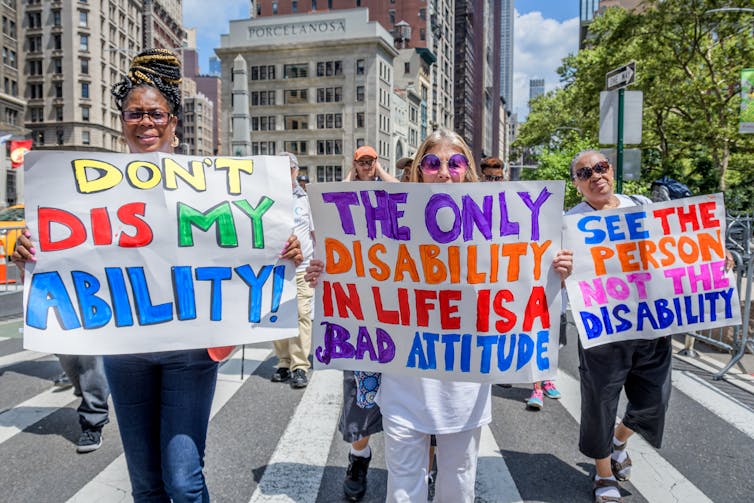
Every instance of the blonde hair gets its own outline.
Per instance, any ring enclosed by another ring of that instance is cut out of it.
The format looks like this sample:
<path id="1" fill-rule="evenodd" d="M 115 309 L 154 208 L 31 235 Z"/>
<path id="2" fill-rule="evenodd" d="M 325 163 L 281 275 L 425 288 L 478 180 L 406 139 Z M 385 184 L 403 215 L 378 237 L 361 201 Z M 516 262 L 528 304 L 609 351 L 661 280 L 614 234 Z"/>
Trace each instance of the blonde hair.
<path id="1" fill-rule="evenodd" d="M 464 176 L 463 182 L 474 182 L 478 181 L 476 165 L 469 147 L 460 135 L 452 130 L 444 129 L 438 129 L 429 134 L 422 144 L 419 147 L 414 157 L 414 161 L 411 165 L 411 171 L 409 181 L 414 182 L 423 182 L 420 166 L 421 160 L 428 151 L 441 144 L 445 144 L 454 147 L 468 159 L 469 165 Z"/>

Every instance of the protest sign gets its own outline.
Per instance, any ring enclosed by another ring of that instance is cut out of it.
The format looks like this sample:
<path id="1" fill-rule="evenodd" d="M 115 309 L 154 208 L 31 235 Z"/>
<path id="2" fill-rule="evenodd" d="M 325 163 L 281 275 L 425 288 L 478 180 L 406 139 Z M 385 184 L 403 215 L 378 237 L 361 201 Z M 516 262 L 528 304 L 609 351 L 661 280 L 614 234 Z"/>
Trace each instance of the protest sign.
<path id="1" fill-rule="evenodd" d="M 560 277 L 550 266 L 560 247 L 564 182 L 429 184 L 371 183 L 312 184 L 308 190 L 317 233 L 316 256 L 326 263 L 316 288 L 317 307 L 313 330 L 314 367 L 389 372 L 444 379 L 486 382 L 531 382 L 554 376 L 557 368 L 559 316 L 561 310 Z"/>
<path id="2" fill-rule="evenodd" d="M 161 154 L 116 154 L 80 152 L 31 152 L 26 155 L 25 169 L 27 222 L 34 240 L 37 262 L 27 262 L 24 302 L 25 317 L 24 346 L 31 350 L 70 354 L 117 354 L 213 347 L 296 336 L 297 318 L 293 262 L 278 259 L 293 226 L 292 191 L 287 157 L 222 158 Z"/>
<path id="3" fill-rule="evenodd" d="M 653 204 L 565 216 L 564 247 L 574 250 L 574 272 L 566 281 L 570 303 L 583 347 L 587 348 L 611 342 L 635 339 L 651 339 L 666 335 L 722 326 L 739 324 L 741 320 L 737 290 L 731 275 L 725 273 L 725 208 L 722 194 L 713 194 Z"/>

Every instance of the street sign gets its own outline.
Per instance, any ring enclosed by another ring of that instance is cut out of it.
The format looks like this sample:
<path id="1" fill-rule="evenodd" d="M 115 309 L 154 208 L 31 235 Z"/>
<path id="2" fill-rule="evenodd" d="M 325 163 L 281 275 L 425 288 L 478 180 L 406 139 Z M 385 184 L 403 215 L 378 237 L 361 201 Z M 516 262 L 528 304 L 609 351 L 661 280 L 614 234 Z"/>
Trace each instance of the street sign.
<path id="1" fill-rule="evenodd" d="M 631 61 L 631 62 L 611 71 L 606 74 L 606 91 L 611 91 L 626 87 L 635 81 L 636 73 L 636 65 L 635 61 Z"/>
<path id="2" fill-rule="evenodd" d="M 623 118 L 623 143 L 630 144 L 640 144 L 642 140 L 643 91 L 625 91 L 625 104 Z M 599 143 L 607 145 L 612 144 L 617 144 L 618 128 L 618 97 L 618 91 L 609 92 L 603 91 L 600 95 L 600 116 Z"/>
<path id="3" fill-rule="evenodd" d="M 641 149 L 635 148 L 624 149 L 623 170 L 623 180 L 639 180 L 641 175 Z M 617 163 L 617 149 L 613 148 L 609 148 L 607 149 L 600 149 L 600 152 L 603 153 L 610 163 L 615 167 Z"/>

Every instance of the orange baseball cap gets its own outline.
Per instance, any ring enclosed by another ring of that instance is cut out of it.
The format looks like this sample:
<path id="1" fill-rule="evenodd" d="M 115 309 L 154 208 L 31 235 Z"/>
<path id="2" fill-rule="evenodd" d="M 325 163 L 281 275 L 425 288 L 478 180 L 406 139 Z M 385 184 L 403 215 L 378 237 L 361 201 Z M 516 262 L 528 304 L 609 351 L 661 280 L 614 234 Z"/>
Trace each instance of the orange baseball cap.
<path id="1" fill-rule="evenodd" d="M 357 160 L 363 157 L 371 157 L 377 159 L 378 155 L 374 148 L 370 146 L 362 146 L 357 149 L 354 154 L 354 160 Z"/>

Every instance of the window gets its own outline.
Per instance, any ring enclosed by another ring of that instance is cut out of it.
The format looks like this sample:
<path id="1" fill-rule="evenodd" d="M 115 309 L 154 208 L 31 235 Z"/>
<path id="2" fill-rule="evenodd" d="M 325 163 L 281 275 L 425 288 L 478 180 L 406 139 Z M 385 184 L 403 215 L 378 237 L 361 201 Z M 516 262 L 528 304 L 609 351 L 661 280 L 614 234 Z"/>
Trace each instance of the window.
<path id="1" fill-rule="evenodd" d="M 329 114 L 317 114 L 317 128 L 319 129 L 328 128 L 326 129 L 338 128 L 342 128 L 342 113 L 331 113 Z"/>
<path id="2" fill-rule="evenodd" d="M 283 78 L 287 79 L 298 78 L 304 78 L 308 76 L 308 63 L 303 63 L 299 64 L 292 64 L 284 65 L 284 73 Z"/>
<path id="3" fill-rule="evenodd" d="M 56 9 L 52 11 L 53 19 L 53 26 L 57 27 L 61 27 L 62 26 L 61 17 L 61 11 L 58 9 Z"/>
<path id="4" fill-rule="evenodd" d="M 308 129 L 308 115 L 289 115 L 285 117 L 285 130 L 291 130 Z"/>
<path id="5" fill-rule="evenodd" d="M 251 118 L 251 127 L 253 131 L 262 131 L 275 130 L 275 125 L 276 123 L 275 116 L 259 116 Z"/>
<path id="6" fill-rule="evenodd" d="M 79 11 L 79 26 L 82 27 L 87 27 L 88 25 L 88 13 L 85 11 Z"/>
<path id="7" fill-rule="evenodd" d="M 18 116 L 18 111 L 6 107 L 5 112 L 5 119 L 6 123 L 10 124 L 15 125 L 17 124 Z"/>
<path id="8" fill-rule="evenodd" d="M 389 21 L 391 25 L 395 25 L 396 24 L 395 17 L 396 12 L 394 9 L 390 9 L 388 12 L 389 16 Z"/>
<path id="9" fill-rule="evenodd" d="M 359 75 L 363 75 L 365 72 L 365 60 L 363 59 L 360 59 L 356 60 L 356 74 Z"/>
<path id="10" fill-rule="evenodd" d="M 61 34 L 54 34 L 53 37 L 53 49 L 56 50 L 62 50 L 62 39 Z"/>
<path id="11" fill-rule="evenodd" d="M 81 97 L 84 98 L 88 98 L 90 97 L 89 90 L 89 83 L 83 82 L 81 85 Z"/>
<path id="12" fill-rule="evenodd" d="M 252 155 L 275 155 L 276 151 L 274 141 L 266 141 L 262 142 L 252 142 Z"/>
<path id="13" fill-rule="evenodd" d="M 29 52 L 35 53 L 42 51 L 42 36 L 29 36 L 28 39 L 28 46 Z"/>
<path id="14" fill-rule="evenodd" d="M 251 97 L 252 105 L 259 106 L 271 105 L 275 105 L 275 91 L 251 91 Z"/>
<path id="15" fill-rule="evenodd" d="M 27 17 L 29 29 L 41 28 L 41 12 L 30 12 Z"/>
<path id="16" fill-rule="evenodd" d="M 273 1 L 272 4 L 272 11 L 273 15 L 279 14 L 278 13 L 278 3 L 277 1 Z"/>
<path id="17" fill-rule="evenodd" d="M 292 0 L 291 7 L 292 5 L 292 13 L 297 13 L 298 1 L 296 0 Z M 287 148 L 286 150 L 288 150 Z"/>
<path id="18" fill-rule="evenodd" d="M 61 82 L 56 82 L 54 85 L 55 98 L 63 98 L 63 87 Z"/>
<path id="19" fill-rule="evenodd" d="M 90 121 L 90 107 L 82 107 L 81 109 L 82 121 Z"/>
<path id="20" fill-rule="evenodd" d="M 363 102 L 365 97 L 364 94 L 365 91 L 364 86 L 357 86 L 356 89 L 356 101 L 359 102 Z"/>
<path id="21" fill-rule="evenodd" d="M 56 132 L 57 142 L 58 145 L 63 145 L 64 143 L 64 130 L 60 129 L 59 128 Z"/>
<path id="22" fill-rule="evenodd" d="M 60 58 L 52 58 L 53 73 L 57 74 L 61 74 L 62 72 L 62 59 Z"/>
<path id="23" fill-rule="evenodd" d="M 342 101 L 342 87 L 329 87 L 325 88 L 317 88 L 317 102 L 319 103 L 328 102 L 326 103 L 334 102 L 338 102 Z"/>
<path id="24" fill-rule="evenodd" d="M 30 99 L 39 99 L 43 98 L 43 86 L 41 83 L 29 84 L 29 95 Z"/>
<path id="25" fill-rule="evenodd" d="M 426 20 L 426 8 L 420 8 L 418 14 L 420 19 L 425 20 Z"/>
<path id="26" fill-rule="evenodd" d="M 409 74 L 411 70 L 410 69 L 410 62 L 405 62 L 404 65 L 404 73 Z"/>
<path id="27" fill-rule="evenodd" d="M 88 35 L 80 35 L 80 50 L 84 51 L 88 51 L 89 49 L 89 39 Z"/>
<path id="28" fill-rule="evenodd" d="M 56 121 L 63 121 L 64 110 L 62 105 L 58 105 L 56 106 L 55 107 L 55 113 Z"/>
<path id="29" fill-rule="evenodd" d="M 328 61 L 324 62 L 317 62 L 317 76 L 321 77 L 326 76 L 335 76 L 342 75 L 342 61 Z"/>
<path id="30" fill-rule="evenodd" d="M 39 145 L 44 145 L 45 143 L 45 135 L 44 131 L 38 131 L 34 133 L 34 139 L 36 144 Z"/>
<path id="31" fill-rule="evenodd" d="M 308 102 L 307 93 L 307 89 L 290 89 L 284 91 L 284 104 L 293 104 L 306 103 Z"/>
<path id="32" fill-rule="evenodd" d="M 264 80 L 275 80 L 275 65 L 262 65 L 260 66 L 251 66 L 251 81 Z"/>
<path id="33" fill-rule="evenodd" d="M 44 121 L 44 108 L 42 107 L 30 107 L 30 118 L 31 122 L 40 122 Z"/>
<path id="34" fill-rule="evenodd" d="M 420 40 L 424 41 L 425 39 L 426 41 L 426 30 L 425 28 L 421 28 L 420 31 Z"/>
<path id="35" fill-rule="evenodd" d="M 358 112 L 356 113 L 355 122 L 355 127 L 358 128 L 363 128 L 365 123 L 365 113 L 363 112 Z"/>
<path id="36" fill-rule="evenodd" d="M 89 73 L 89 60 L 87 59 L 81 59 L 80 62 L 80 70 L 81 74 L 86 75 L 90 74 Z"/>
<path id="37" fill-rule="evenodd" d="M 82 134 L 82 144 L 85 145 L 89 145 L 90 143 L 90 132 L 88 131 L 83 131 Z"/>
<path id="38" fill-rule="evenodd" d="M 317 155 L 338 155 L 342 154 L 342 140 L 317 140 Z"/>
<path id="39" fill-rule="evenodd" d="M 308 151 L 306 146 L 308 146 L 306 141 L 284 141 L 284 150 L 298 155 L 306 155 Z"/>
<path id="40" fill-rule="evenodd" d="M 316 167 L 317 177 L 317 182 L 325 182 L 342 181 L 342 167 L 334 165 L 321 165 Z"/>
<path id="41" fill-rule="evenodd" d="M 30 75 L 41 75 L 43 74 L 42 65 L 42 60 L 30 60 L 28 63 L 28 71 Z"/>

